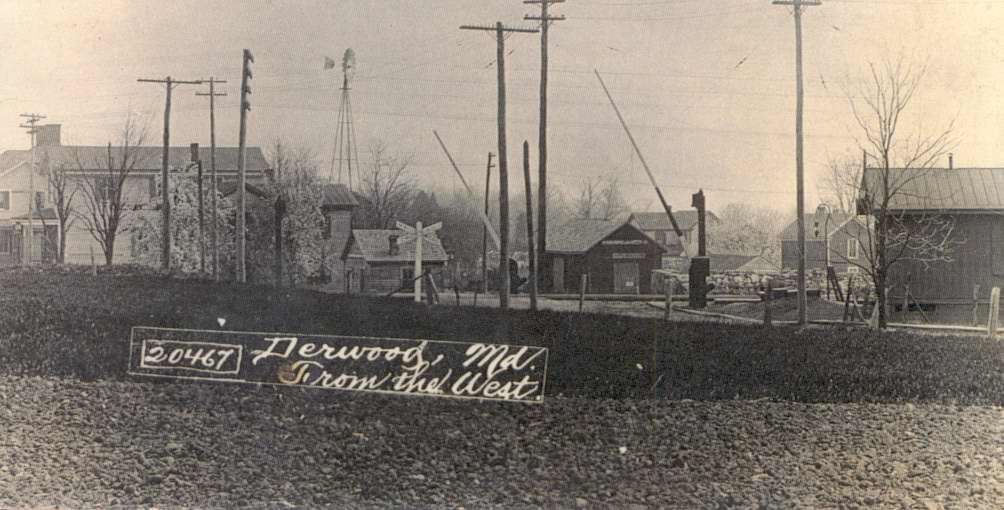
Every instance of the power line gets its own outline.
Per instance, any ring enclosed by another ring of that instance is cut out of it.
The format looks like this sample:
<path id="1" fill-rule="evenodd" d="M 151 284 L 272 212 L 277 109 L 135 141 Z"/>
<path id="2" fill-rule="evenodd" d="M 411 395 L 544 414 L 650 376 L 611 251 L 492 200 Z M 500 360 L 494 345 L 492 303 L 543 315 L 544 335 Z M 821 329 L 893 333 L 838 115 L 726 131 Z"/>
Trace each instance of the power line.
<path id="1" fill-rule="evenodd" d="M 166 271 L 170 270 L 171 249 L 170 228 L 170 215 L 171 203 L 168 182 L 169 149 L 170 145 L 170 120 L 172 91 L 174 87 L 184 84 L 191 84 L 195 85 L 202 84 L 201 80 L 190 81 L 174 80 L 168 75 L 165 79 L 138 79 L 137 82 L 165 84 L 166 94 L 163 139 L 162 166 L 161 176 L 162 184 L 162 254 L 161 267 Z"/>

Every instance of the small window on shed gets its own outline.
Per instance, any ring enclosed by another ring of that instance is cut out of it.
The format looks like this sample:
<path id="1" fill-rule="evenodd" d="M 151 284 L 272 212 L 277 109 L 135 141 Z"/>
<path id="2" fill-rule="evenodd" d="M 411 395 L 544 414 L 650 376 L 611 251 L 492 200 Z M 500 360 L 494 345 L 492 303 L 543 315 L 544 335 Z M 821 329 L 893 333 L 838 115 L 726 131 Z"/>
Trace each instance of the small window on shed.
<path id="1" fill-rule="evenodd" d="M 998 219 L 996 218 L 992 225 L 991 240 L 992 271 L 995 276 L 1004 276 L 1004 219 Z"/>

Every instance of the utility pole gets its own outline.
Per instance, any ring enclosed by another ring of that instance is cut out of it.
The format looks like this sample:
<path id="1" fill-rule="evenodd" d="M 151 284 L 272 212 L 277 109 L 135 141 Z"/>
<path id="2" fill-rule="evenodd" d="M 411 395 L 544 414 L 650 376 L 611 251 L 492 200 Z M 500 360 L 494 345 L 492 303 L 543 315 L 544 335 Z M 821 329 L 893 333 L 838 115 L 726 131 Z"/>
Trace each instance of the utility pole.
<path id="1" fill-rule="evenodd" d="M 199 80 L 193 81 L 173 80 L 169 75 L 164 79 L 138 79 L 137 82 L 150 83 L 160 83 L 165 84 L 166 94 L 163 137 L 162 167 L 161 171 L 162 189 L 162 248 L 161 265 L 163 270 L 170 270 L 170 208 L 170 196 L 168 182 L 171 98 L 173 88 L 178 85 L 185 84 L 199 85 L 203 82 Z"/>
<path id="2" fill-rule="evenodd" d="M 203 164 L 199 152 L 199 143 L 191 143 L 190 147 L 192 164 L 197 165 L 197 195 L 198 205 L 197 209 L 198 221 L 198 226 L 200 262 L 200 272 L 205 274 L 205 255 L 204 214 L 203 175 Z"/>
<path id="3" fill-rule="evenodd" d="M 196 96 L 208 96 L 210 103 L 210 124 L 211 150 L 210 154 L 211 174 L 211 189 L 212 223 L 211 233 L 213 264 L 213 276 L 215 281 L 219 281 L 219 255 L 218 232 L 217 180 L 215 160 L 215 129 L 214 98 L 219 97 L 226 96 L 226 93 L 216 93 L 213 86 L 217 83 L 226 83 L 226 80 L 216 80 L 213 76 L 208 80 L 209 86 L 209 93 L 196 92 Z"/>
<path id="4" fill-rule="evenodd" d="M 792 6 L 795 24 L 796 64 L 796 175 L 798 242 L 799 248 L 798 271 L 798 325 L 805 325 L 807 321 L 806 266 L 806 247 L 804 209 L 804 185 L 803 181 L 804 163 L 803 130 L 803 109 L 804 97 L 802 55 L 802 27 L 801 16 L 803 7 L 822 5 L 820 0 L 773 0 L 774 5 Z"/>
<path id="5" fill-rule="evenodd" d="M 528 254 L 528 282 L 530 301 L 530 311 L 537 311 L 537 266 L 536 262 L 537 256 L 534 245 L 534 234 L 533 215 L 531 183 L 529 159 L 529 149 L 528 142 L 524 140 L 523 149 L 523 158 L 525 189 L 527 230 Z"/>
<path id="6" fill-rule="evenodd" d="M 536 20 L 541 22 L 540 32 L 541 36 L 541 65 L 540 88 L 538 159 L 539 172 L 538 197 L 538 262 L 544 265 L 546 248 L 547 186 L 546 172 L 547 166 L 547 140 L 546 136 L 547 116 L 547 88 L 548 66 L 548 30 L 551 22 L 565 20 L 565 16 L 548 16 L 548 8 L 550 4 L 562 3 L 566 0 L 524 0 L 524 4 L 539 4 L 541 8 L 540 16 L 525 15 L 524 20 Z M 547 271 L 541 271 L 538 279 L 542 280 Z"/>
<path id="7" fill-rule="evenodd" d="M 501 22 L 497 22 L 494 27 L 462 25 L 461 30 L 473 30 L 494 31 L 497 44 L 497 54 L 496 61 L 498 80 L 498 163 L 500 183 L 499 193 L 500 197 L 500 248 L 499 252 L 500 308 L 508 309 L 509 305 L 510 285 L 508 269 L 508 183 L 506 143 L 506 93 L 504 60 L 505 54 L 504 39 L 506 33 L 537 33 L 539 29 L 515 28 L 505 27 Z"/>
<path id="8" fill-rule="evenodd" d="M 483 239 L 482 262 L 482 293 L 486 295 L 488 291 L 487 272 L 487 249 L 488 231 L 487 226 L 483 226 Z M 493 153 L 488 152 L 488 161 L 486 169 L 485 196 L 484 197 L 484 213 L 487 217 L 489 213 L 489 203 L 491 174 Z"/>
<path id="9" fill-rule="evenodd" d="M 246 140 L 247 112 L 251 109 L 247 97 L 251 92 L 248 82 L 252 77 L 250 65 L 254 60 L 250 50 L 244 48 L 243 53 L 242 78 L 240 108 L 240 122 L 238 163 L 239 179 L 237 223 L 237 282 L 246 283 L 246 203 Z"/>
<path id="10" fill-rule="evenodd" d="M 20 127 L 26 129 L 31 138 L 31 164 L 29 170 L 28 220 L 28 232 L 26 236 L 27 255 L 25 257 L 25 264 L 30 265 L 33 252 L 33 239 L 34 235 L 33 224 L 33 215 L 36 208 L 36 204 L 34 182 L 36 155 L 36 137 L 37 129 L 36 124 L 41 120 L 45 118 L 45 116 L 33 113 L 28 114 L 21 114 L 20 116 L 27 119 Z"/>

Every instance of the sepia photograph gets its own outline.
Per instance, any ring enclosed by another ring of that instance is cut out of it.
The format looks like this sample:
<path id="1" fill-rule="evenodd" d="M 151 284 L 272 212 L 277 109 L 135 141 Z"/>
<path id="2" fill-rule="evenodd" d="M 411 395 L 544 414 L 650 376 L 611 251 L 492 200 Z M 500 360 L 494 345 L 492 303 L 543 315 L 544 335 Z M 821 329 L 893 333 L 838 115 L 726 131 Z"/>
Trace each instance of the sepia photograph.
<path id="1" fill-rule="evenodd" d="M 999 320 L 1004 271 L 1004 0 L 0 0 L 0 369 L 0 509 L 361 509 L 712 509 L 1004 509 L 1004 323 Z"/>

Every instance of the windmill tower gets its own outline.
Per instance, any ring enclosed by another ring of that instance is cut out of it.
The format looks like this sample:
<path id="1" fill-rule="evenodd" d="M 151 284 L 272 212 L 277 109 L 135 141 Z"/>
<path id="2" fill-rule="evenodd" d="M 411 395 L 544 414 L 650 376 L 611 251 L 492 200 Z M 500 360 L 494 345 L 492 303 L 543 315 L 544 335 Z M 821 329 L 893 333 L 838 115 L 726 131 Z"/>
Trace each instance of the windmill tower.
<path id="1" fill-rule="evenodd" d="M 353 188 L 353 165 L 358 173 L 359 162 L 350 96 L 350 83 L 356 67 L 354 51 L 350 48 L 345 51 L 342 61 L 343 81 L 341 89 L 341 96 L 338 114 L 338 123 L 335 134 L 335 139 L 329 176 L 329 181 L 346 184 L 351 192 Z M 327 58 L 325 68 L 334 68 L 334 62 Z"/>

